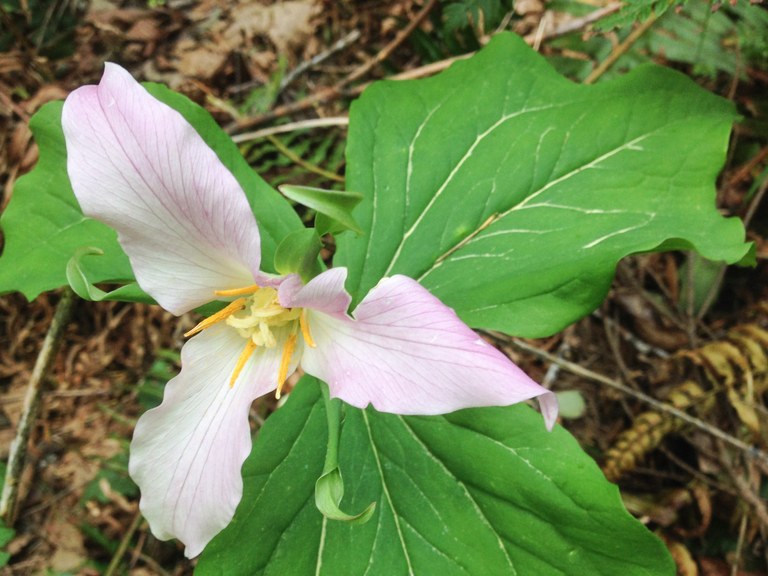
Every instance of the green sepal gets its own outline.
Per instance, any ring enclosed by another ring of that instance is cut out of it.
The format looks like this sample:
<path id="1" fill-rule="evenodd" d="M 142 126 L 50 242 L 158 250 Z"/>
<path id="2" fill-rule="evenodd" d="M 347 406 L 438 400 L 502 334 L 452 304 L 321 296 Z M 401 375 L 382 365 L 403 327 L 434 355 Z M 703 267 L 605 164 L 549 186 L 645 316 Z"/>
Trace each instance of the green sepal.
<path id="1" fill-rule="evenodd" d="M 319 235 L 330 233 L 334 234 L 348 229 L 360 234 L 364 233 L 351 215 L 352 211 L 362 199 L 364 195 L 354 192 L 329 190 L 297 185 L 283 185 L 278 188 L 286 197 L 317 212 L 315 227 Z"/>
<path id="2" fill-rule="evenodd" d="M 344 494 L 344 485 L 340 470 L 337 466 L 320 476 L 317 480 L 315 486 L 315 501 L 317 509 L 328 519 L 348 522 L 351 524 L 364 524 L 371 518 L 376 508 L 376 501 L 371 502 L 361 513 L 354 515 L 350 515 L 342 511 L 339 506 Z"/>
<path id="3" fill-rule="evenodd" d="M 106 292 L 95 286 L 89 278 L 85 268 L 80 262 L 83 257 L 92 255 L 103 256 L 105 251 L 95 247 L 82 247 L 77 249 L 66 265 L 66 278 L 73 291 L 82 299 L 93 301 L 126 301 L 133 302 L 154 303 L 153 299 L 140 288 L 136 282 L 129 283 L 109 292 Z"/>
<path id="4" fill-rule="evenodd" d="M 281 274 L 285 275 L 297 272 L 305 283 L 320 273 L 322 269 L 318 257 L 323 244 L 314 228 L 304 228 L 288 235 L 282 240 L 275 251 L 274 262 L 275 270 Z"/>
<path id="5" fill-rule="evenodd" d="M 370 519 L 376 509 L 376 501 L 371 502 L 360 514 L 350 515 L 340 510 L 340 504 L 344 494 L 344 484 L 338 462 L 340 433 L 343 421 L 342 404 L 339 399 L 331 398 L 328 384 L 321 383 L 321 391 L 325 406 L 328 429 L 328 441 L 324 466 L 322 475 L 318 478 L 315 484 L 315 503 L 318 510 L 328 519 L 343 521 L 353 524 L 364 524 Z"/>

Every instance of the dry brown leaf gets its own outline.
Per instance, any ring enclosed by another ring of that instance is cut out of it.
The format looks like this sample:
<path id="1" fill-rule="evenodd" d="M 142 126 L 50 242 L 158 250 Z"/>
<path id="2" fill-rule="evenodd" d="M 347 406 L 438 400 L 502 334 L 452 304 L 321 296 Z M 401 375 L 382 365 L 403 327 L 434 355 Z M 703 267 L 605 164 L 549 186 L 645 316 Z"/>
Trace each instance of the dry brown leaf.
<path id="1" fill-rule="evenodd" d="M 242 3 L 235 7 L 231 15 L 231 24 L 224 30 L 223 39 L 232 49 L 242 46 L 244 38 L 249 40 L 258 35 L 264 35 L 268 37 L 280 53 L 288 53 L 290 49 L 304 43 L 313 35 L 314 31 L 311 21 L 320 11 L 320 6 L 313 0 L 290 0 L 268 6 L 252 3 Z"/>
<path id="2" fill-rule="evenodd" d="M 677 576 L 699 576 L 698 568 L 690 552 L 685 545 L 678 541 L 665 537 L 664 538 L 665 543 L 677 567 Z"/>
<path id="3" fill-rule="evenodd" d="M 190 50 L 177 52 L 178 60 L 176 64 L 178 72 L 185 78 L 197 78 L 203 80 L 209 80 L 221 70 L 227 61 L 228 52 L 219 51 L 212 43 L 206 43 L 205 45 L 196 47 Z"/>
<path id="4" fill-rule="evenodd" d="M 20 164 L 27 151 L 27 149 L 32 138 L 32 133 L 27 123 L 22 122 L 17 125 L 12 134 L 7 149 L 7 158 L 10 165 Z"/>
<path id="5" fill-rule="evenodd" d="M 48 523 L 46 527 L 48 541 L 55 546 L 55 550 L 49 562 L 49 568 L 59 572 L 73 571 L 82 565 L 87 559 L 83 535 L 78 527 L 64 519 L 58 519 Z"/>
<path id="6" fill-rule="evenodd" d="M 67 96 L 68 91 L 58 84 L 44 84 L 35 94 L 35 95 L 23 104 L 25 110 L 30 114 L 34 113 L 47 102 L 63 99 Z"/>

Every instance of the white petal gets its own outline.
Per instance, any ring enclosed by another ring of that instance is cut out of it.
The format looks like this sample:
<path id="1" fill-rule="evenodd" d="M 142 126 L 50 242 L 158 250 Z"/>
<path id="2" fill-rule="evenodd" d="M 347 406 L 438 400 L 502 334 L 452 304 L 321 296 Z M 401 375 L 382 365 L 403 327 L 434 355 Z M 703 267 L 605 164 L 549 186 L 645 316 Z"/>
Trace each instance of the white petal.
<path id="1" fill-rule="evenodd" d="M 118 232 L 119 241 L 129 257 L 139 285 L 165 308 L 177 315 L 214 299 L 213 290 L 240 287 L 252 284 L 260 263 L 260 242 L 257 224 L 243 191 L 233 176 L 187 121 L 176 111 L 155 99 L 123 69 L 108 63 L 99 86 L 85 86 L 73 92 L 66 100 L 62 116 L 68 159 L 68 171 L 75 194 L 84 213 L 109 225 Z"/>
<path id="2" fill-rule="evenodd" d="M 248 422 L 248 412 L 253 400 L 275 388 L 282 348 L 257 349 L 239 376 L 233 388 L 228 385 L 236 362 L 246 342 L 235 330 L 223 323 L 212 326 L 186 343 L 182 350 L 182 372 L 167 384 L 162 405 L 146 413 L 139 419 L 131 446 L 129 473 L 141 489 L 141 509 L 155 536 L 162 540 L 177 538 L 186 544 L 186 556 L 193 557 L 200 553 L 208 542 L 231 521 L 242 494 L 241 466 L 251 450 L 251 434 Z"/>
<path id="3" fill-rule="evenodd" d="M 367 295 L 354 312 L 355 319 L 333 317 L 315 311 L 308 316 L 316 348 L 306 348 L 302 360 L 304 370 L 326 381 L 333 395 L 362 409 L 370 403 L 377 410 L 402 414 L 441 414 L 463 408 L 496 405 L 508 405 L 548 393 L 507 358 L 464 324 L 455 313 L 412 279 L 401 276 L 384 279 Z M 546 414 L 548 423 L 554 418 L 557 408 L 547 401 Z"/>

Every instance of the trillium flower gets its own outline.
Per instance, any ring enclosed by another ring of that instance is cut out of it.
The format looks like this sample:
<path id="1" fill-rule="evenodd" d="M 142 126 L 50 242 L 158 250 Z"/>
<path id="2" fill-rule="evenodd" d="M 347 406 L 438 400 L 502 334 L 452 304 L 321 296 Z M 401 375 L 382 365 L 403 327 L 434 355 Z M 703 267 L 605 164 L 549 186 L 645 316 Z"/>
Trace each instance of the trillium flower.
<path id="1" fill-rule="evenodd" d="M 228 304 L 191 331 L 181 353 L 182 371 L 166 385 L 162 404 L 139 418 L 131 445 L 129 472 L 141 489 L 141 510 L 159 539 L 177 538 L 185 543 L 187 556 L 194 557 L 231 521 L 242 494 L 241 466 L 252 448 L 247 412 L 255 398 L 280 388 L 297 366 L 327 383 L 331 395 L 356 407 L 400 414 L 435 415 L 469 407 L 508 405 L 538 396 L 549 429 L 558 413 L 555 398 L 463 323 L 456 314 L 414 280 L 398 275 L 382 279 L 349 315 L 351 298 L 345 289 L 346 268 L 331 268 L 304 284 L 298 275 L 278 277 L 260 271 L 260 237 L 256 220 L 239 183 L 181 114 L 155 99 L 121 67 L 108 63 L 99 86 L 83 86 L 67 98 L 62 115 L 71 184 L 84 213 L 114 228 L 142 289 L 176 316 L 216 299 Z"/>

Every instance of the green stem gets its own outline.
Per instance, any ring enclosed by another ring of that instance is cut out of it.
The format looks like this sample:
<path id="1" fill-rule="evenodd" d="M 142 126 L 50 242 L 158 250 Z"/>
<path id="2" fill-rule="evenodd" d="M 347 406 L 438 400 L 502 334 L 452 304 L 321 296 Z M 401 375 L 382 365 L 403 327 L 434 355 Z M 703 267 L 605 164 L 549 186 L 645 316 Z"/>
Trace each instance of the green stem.
<path id="1" fill-rule="evenodd" d="M 351 515 L 344 512 L 339 507 L 344 494 L 344 488 L 343 479 L 338 464 L 339 443 L 342 418 L 341 414 L 342 406 L 340 400 L 331 398 L 327 384 L 321 382 L 321 389 L 325 403 L 328 427 L 328 439 L 326 456 L 323 473 L 318 479 L 315 486 L 315 500 L 317 508 L 325 517 L 329 519 L 360 524 L 367 522 L 373 514 L 376 506 L 375 502 L 370 503 L 367 508 L 357 515 Z"/>
<path id="2" fill-rule="evenodd" d="M 327 384 L 321 382 L 321 388 L 326 409 L 328 428 L 328 439 L 326 456 L 323 473 L 326 474 L 338 466 L 338 452 L 340 436 L 341 420 L 341 400 L 330 398 L 329 388 Z"/>

